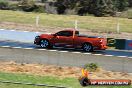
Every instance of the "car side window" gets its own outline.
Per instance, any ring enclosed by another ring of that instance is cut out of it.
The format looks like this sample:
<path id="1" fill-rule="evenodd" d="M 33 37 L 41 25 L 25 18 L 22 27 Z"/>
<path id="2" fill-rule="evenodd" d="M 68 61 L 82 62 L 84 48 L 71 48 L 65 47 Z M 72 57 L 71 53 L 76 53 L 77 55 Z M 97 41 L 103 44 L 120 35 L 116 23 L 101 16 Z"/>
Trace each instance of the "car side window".
<path id="1" fill-rule="evenodd" d="M 79 31 L 75 31 L 75 35 L 79 36 L 77 35 L 79 35 Z"/>
<path id="2" fill-rule="evenodd" d="M 57 33 L 55 33 L 59 36 L 72 36 L 73 34 L 73 32 L 69 31 L 61 31 Z"/>

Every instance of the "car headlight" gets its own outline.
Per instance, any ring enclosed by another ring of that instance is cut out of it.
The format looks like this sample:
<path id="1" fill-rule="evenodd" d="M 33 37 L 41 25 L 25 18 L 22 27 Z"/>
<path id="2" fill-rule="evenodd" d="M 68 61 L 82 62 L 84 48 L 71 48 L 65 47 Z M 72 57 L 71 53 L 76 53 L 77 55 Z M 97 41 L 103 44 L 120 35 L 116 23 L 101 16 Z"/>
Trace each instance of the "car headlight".
<path id="1" fill-rule="evenodd" d="M 39 38 L 41 36 L 36 36 L 35 39 Z"/>

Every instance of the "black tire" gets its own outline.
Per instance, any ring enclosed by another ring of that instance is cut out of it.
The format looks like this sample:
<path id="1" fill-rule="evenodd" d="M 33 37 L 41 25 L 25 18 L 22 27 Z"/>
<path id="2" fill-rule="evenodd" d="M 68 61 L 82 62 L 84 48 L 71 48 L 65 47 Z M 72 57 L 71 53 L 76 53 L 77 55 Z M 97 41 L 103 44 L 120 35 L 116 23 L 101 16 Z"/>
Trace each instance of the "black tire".
<path id="1" fill-rule="evenodd" d="M 50 44 L 48 40 L 46 39 L 44 39 L 40 41 L 40 47 L 45 48 L 49 48 L 50 46 Z"/>
<path id="2" fill-rule="evenodd" d="M 85 52 L 92 52 L 93 51 L 93 47 L 92 44 L 88 43 L 84 43 L 82 47 Z"/>

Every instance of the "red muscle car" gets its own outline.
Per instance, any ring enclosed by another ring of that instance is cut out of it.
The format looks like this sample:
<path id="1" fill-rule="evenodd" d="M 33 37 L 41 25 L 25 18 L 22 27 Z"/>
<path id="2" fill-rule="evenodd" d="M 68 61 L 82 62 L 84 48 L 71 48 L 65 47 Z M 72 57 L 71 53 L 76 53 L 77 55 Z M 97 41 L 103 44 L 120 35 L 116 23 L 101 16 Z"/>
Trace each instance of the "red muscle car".
<path id="1" fill-rule="evenodd" d="M 78 30 L 70 29 L 65 29 L 67 30 L 63 30 L 58 32 L 54 34 L 42 34 L 40 35 L 35 37 L 34 44 L 39 45 L 43 48 L 50 48 L 54 46 L 57 47 L 72 48 L 80 48 L 84 50 L 84 51 L 88 51 L 89 53 L 89 51 L 98 50 L 104 50 L 108 47 L 106 46 L 107 44 L 107 40 L 105 38 L 93 36 L 81 35 L 80 35 Z"/>

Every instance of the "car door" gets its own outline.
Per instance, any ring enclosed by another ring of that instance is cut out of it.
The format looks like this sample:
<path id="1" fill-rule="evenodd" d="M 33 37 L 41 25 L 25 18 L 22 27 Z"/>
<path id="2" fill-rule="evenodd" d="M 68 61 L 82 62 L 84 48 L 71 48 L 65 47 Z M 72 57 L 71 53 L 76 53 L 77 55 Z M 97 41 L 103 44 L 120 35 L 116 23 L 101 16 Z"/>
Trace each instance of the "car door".
<path id="1" fill-rule="evenodd" d="M 55 46 L 62 47 L 72 47 L 73 45 L 73 35 L 72 37 L 73 33 L 72 31 L 61 31 L 57 33 L 56 32 L 56 37 L 54 38 Z"/>

